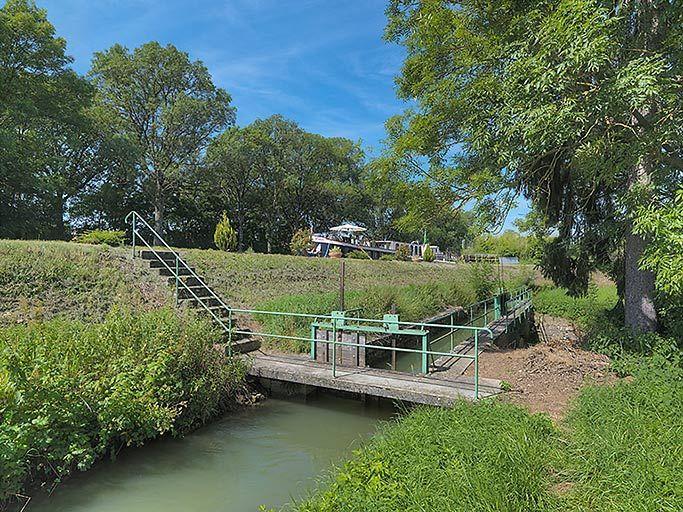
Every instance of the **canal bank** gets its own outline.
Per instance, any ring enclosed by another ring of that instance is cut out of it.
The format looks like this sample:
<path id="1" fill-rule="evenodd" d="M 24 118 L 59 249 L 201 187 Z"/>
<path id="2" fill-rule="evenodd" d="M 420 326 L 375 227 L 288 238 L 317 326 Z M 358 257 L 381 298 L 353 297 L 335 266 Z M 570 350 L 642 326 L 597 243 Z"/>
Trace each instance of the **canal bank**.
<path id="1" fill-rule="evenodd" d="M 239 512 L 258 509 L 259 505 L 278 508 L 309 492 L 326 471 L 349 456 L 374 432 L 379 421 L 390 419 L 394 414 L 393 408 L 385 403 L 364 404 L 357 401 L 321 394 L 304 401 L 269 399 L 258 405 L 230 413 L 180 439 L 161 439 L 143 447 L 123 452 L 116 461 L 104 461 L 87 473 L 78 474 L 59 487 L 51 497 L 39 496 L 30 503 L 27 512 L 148 512 L 201 511 Z"/>

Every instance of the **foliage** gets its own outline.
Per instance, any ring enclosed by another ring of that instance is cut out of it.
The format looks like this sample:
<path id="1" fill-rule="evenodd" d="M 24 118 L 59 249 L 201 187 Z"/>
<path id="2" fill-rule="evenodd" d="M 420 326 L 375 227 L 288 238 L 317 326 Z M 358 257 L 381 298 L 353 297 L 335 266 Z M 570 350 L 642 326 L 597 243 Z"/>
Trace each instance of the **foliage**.
<path id="1" fill-rule="evenodd" d="M 227 92 L 215 86 L 207 69 L 200 61 L 191 62 L 188 55 L 169 44 L 165 48 L 156 42 L 149 42 L 131 51 L 117 43 L 104 52 L 95 52 L 90 77 L 97 90 L 98 101 L 113 120 L 117 132 L 135 142 L 140 158 L 136 169 L 143 188 L 147 190 L 155 212 L 155 229 L 163 235 L 165 211 L 169 193 L 178 190 L 180 174 L 189 166 L 194 164 L 216 132 L 234 123 L 234 108 L 230 106 L 231 97 Z"/>
<path id="2" fill-rule="evenodd" d="M 632 382 L 620 382 L 612 386 L 592 386 L 584 389 L 568 419 L 570 437 L 566 456 L 567 478 L 574 484 L 567 498 L 567 509 L 604 511 L 619 510 L 644 510 L 674 511 L 683 508 L 683 490 L 680 484 L 680 476 L 683 471 L 683 459 L 680 452 L 683 441 L 683 426 L 679 414 L 683 407 L 683 370 L 678 366 L 655 364 L 637 371 Z"/>
<path id="3" fill-rule="evenodd" d="M 370 257 L 365 251 L 361 250 L 353 250 L 355 251 L 350 251 L 346 256 L 347 258 L 352 259 L 357 259 L 364 260 L 371 259 Z"/>
<path id="4" fill-rule="evenodd" d="M 378 259 L 381 261 L 395 261 L 396 259 L 395 255 L 388 254 L 384 254 Z"/>
<path id="5" fill-rule="evenodd" d="M 22 323 L 34 320 L 48 319 L 58 316 L 87 321 L 101 321 L 109 310 L 115 305 L 131 307 L 140 312 L 171 303 L 172 297 L 170 289 L 149 273 L 145 265 L 139 265 L 127 257 L 130 249 L 116 248 L 103 245 L 81 245 L 65 242 L 47 242 L 7 241 L 0 241 L 0 325 Z"/>
<path id="6" fill-rule="evenodd" d="M 301 255 L 305 256 L 307 252 L 311 247 L 312 239 L 310 230 L 306 228 L 301 228 L 294 233 L 290 242 L 290 250 L 293 255 Z"/>
<path id="7" fill-rule="evenodd" d="M 532 415 L 515 406 L 496 402 L 482 402 L 475 405 L 461 402 L 450 409 L 420 407 L 399 421 L 386 424 L 370 443 L 355 453 L 353 458 L 328 478 L 328 486 L 297 506 L 298 511 L 360 511 L 435 510 L 443 511 L 466 510 L 499 510 L 512 511 L 549 510 L 554 501 L 547 488 L 550 481 L 548 454 L 556 445 L 555 432 L 548 418 L 538 415 Z"/>
<path id="8" fill-rule="evenodd" d="M 24 326 L 3 328 L 0 334 L 0 380 L 6 392 L 11 389 L 10 399 L 2 403 L 0 431 L 0 460 L 4 461 L 0 481 L 0 501 L 21 490 L 24 484 L 59 481 L 75 470 L 86 470 L 104 455 L 115 456 L 123 446 L 136 446 L 167 433 L 180 434 L 203 423 L 230 405 L 244 376 L 243 364 L 238 359 L 227 361 L 212 345 L 218 336 L 209 323 L 178 316 L 172 309 L 160 309 L 149 313 L 135 314 L 124 311 L 114 311 L 100 324 L 87 324 L 76 321 L 56 320 Z"/>
<path id="9" fill-rule="evenodd" d="M 483 300 L 492 296 L 503 283 L 500 283 L 492 265 L 487 263 L 472 263 L 467 265 L 466 272 L 466 281 L 469 287 L 473 290 L 477 300 Z"/>
<path id="10" fill-rule="evenodd" d="M 526 260 L 531 259 L 530 245 L 527 237 L 521 235 L 515 231 L 507 230 L 499 236 L 488 234 L 480 235 L 473 240 L 472 252 L 477 253 L 481 253 L 492 254 L 500 256 L 515 257 Z"/>
<path id="11" fill-rule="evenodd" d="M 332 257 L 339 257 L 342 255 L 342 251 L 341 249 L 337 247 L 334 247 L 330 249 L 328 254 Z"/>
<path id="12" fill-rule="evenodd" d="M 671 296 L 683 295 L 683 187 L 676 192 L 675 199 L 668 204 L 653 204 L 640 207 L 634 216 L 634 228 L 636 232 L 648 238 L 649 242 L 642 261 L 642 267 L 656 273 L 656 285 L 659 290 Z"/>
<path id="13" fill-rule="evenodd" d="M 565 318 L 575 321 L 581 326 L 585 328 L 590 326 L 600 319 L 603 319 L 606 313 L 617 305 L 618 301 L 616 286 L 600 286 L 592 285 L 587 294 L 578 297 L 570 295 L 566 289 L 551 287 L 544 287 L 535 292 L 533 298 L 535 312 Z"/>
<path id="14" fill-rule="evenodd" d="M 74 238 L 75 242 L 87 244 L 98 245 L 120 246 L 124 244 L 125 240 L 125 231 L 105 230 L 90 230 L 79 235 Z"/>
<path id="15" fill-rule="evenodd" d="M 214 234 L 214 243 L 221 251 L 234 251 L 237 246 L 237 236 L 235 231 L 232 227 L 225 211 L 223 212 L 223 216 L 216 226 Z"/>
<path id="16" fill-rule="evenodd" d="M 679 79 L 683 71 L 680 48 L 683 7 L 677 2 L 605 2 L 597 0 L 564 0 L 552 2 L 451 2 L 443 0 L 391 0 L 388 9 L 387 38 L 406 47 L 406 58 L 398 80 L 399 95 L 417 106 L 387 123 L 395 161 L 417 179 L 449 185 L 462 201 L 475 202 L 477 215 L 484 225 L 500 224 L 520 193 L 530 201 L 539 223 L 555 236 L 541 262 L 548 275 L 574 292 L 585 292 L 592 269 L 614 267 L 617 280 L 626 282 L 626 321 L 634 328 L 654 329 L 657 318 L 650 318 L 653 289 L 647 275 L 637 269 L 644 241 L 632 233 L 629 213 L 644 205 L 669 203 L 683 174 L 682 116 L 683 84 Z"/>
<path id="17" fill-rule="evenodd" d="M 403 244 L 402 244 L 397 247 L 397 248 L 395 252 L 395 256 L 396 260 L 401 261 L 409 261 L 410 259 L 410 253 L 407 245 Z"/>
<path id="18" fill-rule="evenodd" d="M 436 256 L 430 245 L 427 245 L 424 250 L 423 253 L 422 259 L 426 262 L 432 262 L 435 260 Z"/>

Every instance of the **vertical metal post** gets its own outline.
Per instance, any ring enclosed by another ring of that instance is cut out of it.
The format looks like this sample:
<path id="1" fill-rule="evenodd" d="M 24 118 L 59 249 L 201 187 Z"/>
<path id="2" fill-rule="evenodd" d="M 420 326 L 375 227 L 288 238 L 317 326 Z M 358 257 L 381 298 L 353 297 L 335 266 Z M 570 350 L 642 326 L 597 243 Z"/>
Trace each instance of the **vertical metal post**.
<path id="1" fill-rule="evenodd" d="M 176 276 L 175 283 L 175 302 L 177 308 L 179 301 L 179 258 L 176 254 L 175 263 L 175 278 Z"/>
<path id="2" fill-rule="evenodd" d="M 501 316 L 501 307 L 500 296 L 499 294 L 494 297 L 494 320 L 499 320 Z"/>
<path id="3" fill-rule="evenodd" d="M 316 340 L 317 330 L 315 325 L 311 325 L 311 333 L 310 352 L 310 356 L 311 360 L 315 361 L 316 359 Z"/>
<path id="4" fill-rule="evenodd" d="M 136 242 L 136 215 L 137 214 L 133 213 L 132 218 L 132 255 L 133 259 L 135 258 Z"/>
<path id="5" fill-rule="evenodd" d="M 336 346 L 337 344 L 336 319 L 332 319 L 333 324 L 332 341 L 333 355 L 332 360 L 333 358 L 332 366 L 333 364 L 333 378 L 336 378 Z"/>
<path id="6" fill-rule="evenodd" d="M 484 301 L 484 326 L 488 325 L 487 316 L 487 301 Z"/>
<path id="7" fill-rule="evenodd" d="M 425 333 L 422 337 L 422 355 L 421 353 L 422 359 L 422 373 L 427 375 L 428 371 L 428 360 L 427 355 L 428 341 L 428 337 Z"/>
<path id="8" fill-rule="evenodd" d="M 454 327 L 454 321 L 455 311 L 453 311 L 450 316 L 450 351 L 452 352 L 454 348 L 454 330 L 453 325 Z"/>
<path id="9" fill-rule="evenodd" d="M 339 311 L 345 311 L 345 261 L 341 258 L 340 265 L 340 270 L 339 293 Z"/>
<path id="10" fill-rule="evenodd" d="M 229 355 L 232 355 L 232 336 L 233 332 L 232 317 L 232 308 L 228 309 L 228 351 Z"/>
<path id="11" fill-rule="evenodd" d="M 479 396 L 479 359 L 478 361 L 479 353 L 479 346 L 478 341 L 479 337 L 478 334 L 479 330 L 475 330 L 474 337 L 474 366 L 475 364 L 474 373 L 474 378 L 475 380 L 474 384 L 475 400 L 478 400 Z"/>

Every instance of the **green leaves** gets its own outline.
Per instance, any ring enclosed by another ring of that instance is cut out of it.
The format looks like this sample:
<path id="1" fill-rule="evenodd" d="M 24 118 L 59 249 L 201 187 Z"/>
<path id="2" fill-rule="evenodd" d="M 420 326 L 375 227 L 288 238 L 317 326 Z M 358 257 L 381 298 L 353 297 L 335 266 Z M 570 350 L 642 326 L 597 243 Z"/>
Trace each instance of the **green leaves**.
<path id="1" fill-rule="evenodd" d="M 231 225 L 226 212 L 223 212 L 223 216 L 216 226 L 214 237 L 214 242 L 219 249 L 225 251 L 234 251 L 237 246 L 237 236 L 235 231 Z"/>

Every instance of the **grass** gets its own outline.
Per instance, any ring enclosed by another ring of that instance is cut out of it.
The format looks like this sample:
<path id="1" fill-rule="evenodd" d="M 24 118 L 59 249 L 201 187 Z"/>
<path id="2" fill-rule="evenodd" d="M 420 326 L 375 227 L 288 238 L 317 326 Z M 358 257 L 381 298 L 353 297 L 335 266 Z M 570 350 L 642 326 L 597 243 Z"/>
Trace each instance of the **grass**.
<path id="1" fill-rule="evenodd" d="M 172 296 L 170 289 L 151 275 L 140 261 L 132 262 L 126 249 L 61 242 L 19 241 L 0 240 L 0 326 L 58 317 L 100 322 L 114 305 L 125 305 L 135 310 L 148 310 L 170 303 Z"/>
<path id="2" fill-rule="evenodd" d="M 613 285 L 604 285 L 600 286 L 591 286 L 587 295 L 576 297 L 570 296 L 566 289 L 546 286 L 534 293 L 533 301 L 536 312 L 553 316 L 566 318 L 574 321 L 583 327 L 588 327 L 596 318 L 615 307 L 618 301 L 617 288 Z"/>
<path id="3" fill-rule="evenodd" d="M 451 410 L 418 408 L 402 419 L 384 426 L 370 442 L 355 452 L 353 458 L 329 474 L 309 498 L 291 506 L 299 512 L 421 511 L 426 510 L 453 511 L 678 511 L 683 509 L 683 421 L 679 418 L 683 405 L 683 371 L 662 359 L 628 380 L 610 387 L 588 386 L 583 389 L 565 423 L 555 427 L 545 415 L 532 415 L 518 406 L 497 401 L 485 401 L 475 404 L 461 403 Z"/>
<path id="4" fill-rule="evenodd" d="M 474 405 L 463 402 L 450 409 L 419 408 L 403 419 L 385 426 L 372 441 L 356 453 L 354 458 L 328 477 L 327 486 L 297 507 L 300 512 L 355 511 L 392 512 L 401 510 L 448 511 L 522 511 L 549 510 L 555 499 L 549 492 L 550 468 L 547 454 L 555 449 L 555 431 L 549 419 L 539 415 L 532 415 L 515 406 L 498 402 L 484 402 Z"/>

